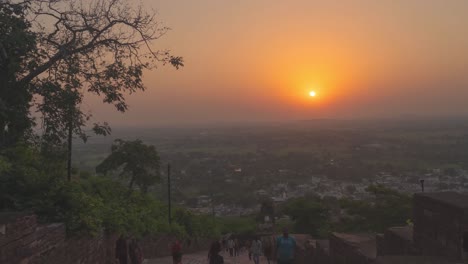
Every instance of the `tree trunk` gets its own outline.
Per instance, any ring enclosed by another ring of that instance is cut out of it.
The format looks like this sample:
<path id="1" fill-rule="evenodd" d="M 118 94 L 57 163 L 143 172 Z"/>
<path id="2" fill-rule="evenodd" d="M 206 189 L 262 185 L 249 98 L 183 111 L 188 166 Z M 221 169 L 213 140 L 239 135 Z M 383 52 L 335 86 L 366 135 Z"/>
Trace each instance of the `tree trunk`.
<path id="1" fill-rule="evenodd" d="M 71 181 L 71 171 L 72 153 L 72 143 L 73 125 L 73 118 L 72 111 L 70 111 L 70 118 L 68 126 L 68 147 L 67 152 L 68 150 L 67 165 L 67 175 L 68 181 Z"/>

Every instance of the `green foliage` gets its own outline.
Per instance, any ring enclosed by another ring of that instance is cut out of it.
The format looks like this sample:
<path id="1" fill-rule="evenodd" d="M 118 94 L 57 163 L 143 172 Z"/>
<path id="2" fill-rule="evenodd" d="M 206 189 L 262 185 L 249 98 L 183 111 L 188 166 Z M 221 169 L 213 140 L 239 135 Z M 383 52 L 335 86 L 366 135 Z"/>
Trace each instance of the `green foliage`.
<path id="1" fill-rule="evenodd" d="M 274 227 L 276 233 L 281 233 L 284 228 L 286 228 L 291 231 L 294 231 L 294 221 L 288 218 L 281 218 L 277 220 Z"/>
<path id="2" fill-rule="evenodd" d="M 131 192 L 130 197 L 125 186 L 106 177 L 101 177 L 91 176 L 86 180 L 81 182 L 79 186 L 73 185 L 79 190 L 75 192 L 67 190 L 67 194 L 71 194 L 64 198 L 68 203 L 63 205 L 63 209 L 69 206 L 75 210 L 67 214 L 70 218 L 66 219 L 71 231 L 76 232 L 96 232 L 103 228 L 107 230 L 122 233 L 130 233 L 141 236 L 147 234 L 170 233 L 174 234 L 180 237 L 212 237 L 220 235 L 219 229 L 211 217 L 204 215 L 195 215 L 185 209 L 177 208 L 173 213 L 173 222 L 171 226 L 167 223 L 167 207 L 157 200 L 148 195 L 138 191 Z"/>
<path id="3" fill-rule="evenodd" d="M 5 157 L 1 156 L 0 157 L 0 174 L 6 173 L 6 172 L 10 170 L 11 166 L 11 165 L 7 160 Z"/>
<path id="4" fill-rule="evenodd" d="M 0 152 L 0 210 L 32 210 L 40 216 L 41 221 L 50 222 L 65 222 L 70 233 L 88 233 L 95 234 L 103 230 L 139 235 L 171 232 L 181 237 L 216 237 L 223 233 L 253 234 L 257 228 L 255 217 L 230 217 L 216 218 L 206 215 L 197 215 L 181 208 L 176 208 L 173 213 L 173 223 L 170 227 L 167 221 L 167 207 L 150 195 L 139 191 L 129 192 L 127 187 L 109 176 L 94 176 L 88 173 L 79 172 L 80 177 L 70 182 L 63 180 L 64 162 L 58 150 L 50 149 L 46 152 L 29 144 L 24 143 Z M 317 237 L 324 237 L 329 231 L 358 232 L 381 232 L 390 226 L 405 225 L 411 217 L 411 196 L 375 184 L 366 190 L 374 197 L 367 200 L 334 199 L 309 196 L 288 201 L 280 212 L 287 215 L 292 219 L 281 219 L 276 223 L 276 227 L 292 227 L 291 231 L 311 234 Z M 335 206 L 346 213 L 337 222 L 331 223 L 330 213 Z M 263 211 L 272 213 L 270 206 L 266 203 Z M 142 146 L 140 141 L 137 146 Z"/>
<path id="5" fill-rule="evenodd" d="M 83 232 L 88 233 L 96 233 L 103 229 L 123 233 L 132 233 L 138 235 L 148 233 L 156 233 L 159 231 L 169 229 L 158 222 L 162 222 L 164 215 L 159 210 L 161 205 L 145 195 L 138 192 L 134 192 L 129 195 L 125 187 L 109 178 L 105 177 L 90 176 L 75 182 L 64 182 L 64 187 L 55 195 L 58 195 L 52 199 L 61 201 L 57 205 L 58 219 L 55 221 L 65 221 L 70 232 L 77 233 Z"/>
<path id="6" fill-rule="evenodd" d="M 67 213 L 67 223 L 70 227 L 70 231 L 77 232 L 82 232 L 84 231 L 93 233 L 103 229 L 123 233 L 129 233 L 140 236 L 147 234 L 170 233 L 177 235 L 179 237 L 214 237 L 220 235 L 218 225 L 210 216 L 202 215 L 196 215 L 182 208 L 177 208 L 173 213 L 173 222 L 171 226 L 167 223 L 167 207 L 157 200 L 148 195 L 138 191 L 132 191 L 129 196 L 126 187 L 110 178 L 91 176 L 86 180 L 82 180 L 79 185 L 73 184 L 75 191 L 69 189 L 65 193 L 68 195 L 63 200 L 69 201 L 62 208 L 72 207 L 73 211 Z"/>
<path id="7" fill-rule="evenodd" d="M 83 191 L 81 184 L 64 182 L 62 188 L 59 189 L 53 198 L 53 201 L 56 201 L 56 208 L 58 212 L 54 220 L 58 221 L 62 221 L 66 223 L 67 230 L 70 232 L 79 232 L 95 234 L 100 231 L 102 227 L 105 227 L 103 222 L 103 209 L 105 209 L 105 203 L 100 197 L 95 195 L 92 193 Z"/>
<path id="8" fill-rule="evenodd" d="M 88 137 L 82 128 L 90 118 L 82 112 L 79 107 L 83 100 L 83 95 L 77 92 L 76 87 L 73 87 L 66 83 L 64 88 L 60 83 L 49 81 L 45 81 L 41 83 L 40 90 L 40 95 L 43 99 L 43 102 L 37 106 L 38 110 L 42 113 L 44 132 L 42 138 L 49 144 L 53 144 L 60 145 L 66 137 L 67 139 L 69 126 L 71 126 L 73 134 L 78 135 L 85 143 Z"/>
<path id="9" fill-rule="evenodd" d="M 0 6 L 0 104 L 0 148 L 10 146 L 24 138 L 29 134 L 32 121 L 29 115 L 30 101 L 33 99 L 31 93 L 27 86 L 16 83 L 16 78 L 22 74 L 27 67 L 27 59 L 36 46 L 36 35 L 30 31 L 31 24 L 25 18 L 25 14 L 27 6 L 23 4 L 13 4 L 6 1 L 1 1 Z"/>
<path id="10" fill-rule="evenodd" d="M 154 146 L 143 144 L 142 140 L 126 141 L 117 138 L 112 146 L 110 155 L 100 164 L 96 168 L 96 172 L 101 173 L 114 172 L 120 170 L 119 175 L 124 178 L 129 179 L 129 188 L 131 189 L 135 183 L 141 190 L 146 192 L 149 187 L 157 183 L 160 178 L 160 167 L 159 156 Z"/>
<path id="11" fill-rule="evenodd" d="M 70 182 L 66 181 L 63 176 L 64 168 L 64 161 L 53 156 L 45 156 L 39 149 L 26 144 L 20 144 L 15 147 L 1 152 L 0 159 L 0 211 L 34 211 L 43 222 L 64 222 L 70 234 L 96 234 L 104 230 L 141 236 L 147 234 L 172 233 L 180 237 L 214 237 L 219 236 L 221 223 L 210 216 L 202 215 L 196 215 L 182 208 L 176 208 L 173 216 L 174 220 L 171 227 L 167 220 L 167 206 L 148 194 L 138 191 L 129 192 L 127 187 L 107 176 L 94 176 L 88 173 L 80 172 L 80 178 Z"/>
<path id="12" fill-rule="evenodd" d="M 173 214 L 172 218 L 174 222 L 184 228 L 187 236 L 194 237 L 216 237 L 220 235 L 219 224 L 214 220 L 212 216 L 206 215 L 196 215 L 191 212 L 181 208 L 176 208 Z"/>
<path id="13" fill-rule="evenodd" d="M 256 230 L 257 224 L 254 218 L 253 217 L 249 217 L 245 216 L 247 217 L 224 217 L 220 218 L 217 220 L 219 225 L 220 225 L 220 230 L 222 234 L 231 233 L 233 233 L 243 235 L 250 235 L 254 234 Z"/>
<path id="14" fill-rule="evenodd" d="M 291 217 L 294 232 L 307 233 L 317 237 L 322 237 L 327 236 L 330 231 L 347 232 L 382 232 L 389 227 L 396 226 L 406 225 L 411 218 L 412 206 L 411 196 L 385 187 L 380 185 L 371 185 L 366 189 L 373 197 L 363 200 L 356 200 L 345 198 L 339 200 L 328 198 L 319 198 L 310 196 L 289 200 L 282 209 L 283 213 Z M 332 222 L 331 211 L 335 214 L 341 214 L 341 218 Z M 277 226 L 283 225 L 287 226 L 292 224 L 285 220 L 281 220 L 285 223 L 276 223 Z"/>
<path id="15" fill-rule="evenodd" d="M 127 108 L 124 94 L 146 89 L 142 81 L 143 71 L 154 66 L 159 62 L 168 63 L 177 68 L 183 67 L 183 58 L 176 56 L 171 56 L 168 51 L 152 51 L 149 44 L 164 34 L 169 28 L 161 27 L 152 13 L 146 13 L 144 8 L 136 8 L 121 0 L 98 1 L 89 5 L 78 5 L 73 1 L 20 1 L 6 0 L 0 2 L 0 96 L 0 210 L 34 211 L 42 221 L 65 222 L 68 230 L 73 233 L 85 232 L 94 234 L 104 229 L 124 233 L 143 234 L 163 232 L 174 232 L 180 235 L 211 235 L 217 232 L 216 223 L 207 224 L 207 216 L 195 216 L 180 209 L 179 214 L 187 216 L 169 227 L 165 206 L 144 192 L 159 180 L 159 157 L 154 147 L 145 145 L 140 141 L 116 141 L 112 148 L 112 154 L 98 167 L 98 171 L 105 172 L 121 169 L 120 175 L 129 179 L 129 188 L 135 184 L 143 191 L 130 191 L 122 184 L 108 177 L 76 172 L 81 177 L 71 182 L 64 181 L 65 163 L 65 149 L 63 144 L 68 135 L 68 128 L 86 142 L 87 136 L 84 129 L 91 116 L 80 109 L 84 93 L 91 93 L 103 97 L 103 102 L 114 105 L 118 111 L 124 112 Z M 29 112 L 33 106 L 41 115 L 43 129 L 40 144 L 36 144 L 31 128 L 34 124 Z M 93 133 L 106 135 L 111 132 L 108 124 L 94 124 Z M 37 21 L 48 21 L 52 26 L 39 25 Z"/>
<path id="16" fill-rule="evenodd" d="M 387 227 L 405 225 L 411 217 L 412 209 L 412 201 L 411 196 L 385 187 L 380 185 L 372 185 L 367 188 L 367 191 L 373 195 L 373 199 L 367 200 L 356 200 L 344 199 L 340 200 L 342 209 L 344 209 L 347 215 L 340 222 L 336 227 L 337 231 L 343 231 L 350 232 L 354 231 L 363 232 L 383 232 Z"/>
<path id="17" fill-rule="evenodd" d="M 317 237 L 324 236 L 325 228 L 329 222 L 329 212 L 327 207 L 322 204 L 320 198 L 310 199 L 304 197 L 302 198 L 298 198 L 288 201 L 283 209 L 283 213 L 291 217 L 294 222 L 294 231 L 296 232 L 310 234 Z"/>
<path id="18" fill-rule="evenodd" d="M 54 210 L 50 208 L 49 198 L 52 190 L 59 188 L 61 175 L 60 172 L 63 167 L 60 162 L 44 157 L 39 150 L 25 143 L 21 143 L 14 146 L 0 151 L 0 158 L 2 165 L 2 170 L 0 173 L 0 210 L 26 210 L 31 209 L 37 211 L 45 211 Z"/>

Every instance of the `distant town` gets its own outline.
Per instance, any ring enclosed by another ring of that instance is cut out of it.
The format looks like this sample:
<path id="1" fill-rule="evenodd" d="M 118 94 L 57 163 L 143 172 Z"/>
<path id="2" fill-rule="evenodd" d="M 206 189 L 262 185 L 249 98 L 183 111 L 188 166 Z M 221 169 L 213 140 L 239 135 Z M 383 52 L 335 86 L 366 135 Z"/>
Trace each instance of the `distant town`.
<path id="1" fill-rule="evenodd" d="M 94 174 L 93 168 L 106 154 L 113 138 L 141 138 L 149 144 L 155 145 L 161 156 L 161 183 L 153 192 L 163 200 L 167 195 L 167 183 L 166 164 L 170 163 L 173 169 L 171 177 L 172 195 L 175 202 L 188 207 L 197 212 L 227 216 L 248 215 L 258 211 L 261 201 L 267 199 L 279 204 L 289 199 L 310 195 L 339 198 L 366 199 L 370 194 L 365 190 L 368 186 L 377 184 L 409 194 L 421 192 L 423 187 L 426 191 L 447 191 L 468 192 L 468 160 L 464 152 L 468 146 L 468 127 L 461 122 L 451 120 L 442 122 L 430 121 L 359 122 L 331 121 L 297 123 L 285 125 L 242 126 L 230 128 L 195 128 L 179 129 L 175 134 L 169 129 L 147 129 L 118 132 L 110 138 L 97 138 L 86 144 L 76 145 L 77 169 Z"/>

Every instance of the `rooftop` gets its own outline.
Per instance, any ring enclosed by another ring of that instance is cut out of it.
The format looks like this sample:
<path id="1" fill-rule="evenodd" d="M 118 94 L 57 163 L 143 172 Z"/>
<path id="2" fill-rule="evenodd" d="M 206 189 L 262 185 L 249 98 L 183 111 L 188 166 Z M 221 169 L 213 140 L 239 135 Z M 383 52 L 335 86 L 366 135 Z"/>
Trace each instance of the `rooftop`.
<path id="1" fill-rule="evenodd" d="M 462 209 L 468 209 L 468 195 L 466 194 L 459 193 L 455 192 L 437 192 L 433 193 L 421 193 L 415 194 L 415 197 L 423 197 L 429 199 L 438 201 L 442 203 Z"/>

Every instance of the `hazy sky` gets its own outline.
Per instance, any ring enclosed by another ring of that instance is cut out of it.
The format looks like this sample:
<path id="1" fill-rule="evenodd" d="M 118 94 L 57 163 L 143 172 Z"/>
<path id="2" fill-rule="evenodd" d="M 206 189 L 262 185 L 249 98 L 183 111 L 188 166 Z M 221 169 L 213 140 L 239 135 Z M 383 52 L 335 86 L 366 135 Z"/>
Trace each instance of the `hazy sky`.
<path id="1" fill-rule="evenodd" d="M 158 11 L 161 21 L 173 29 L 153 46 L 163 49 L 171 49 L 173 53 L 184 57 L 186 66 L 178 71 L 168 66 L 146 73 L 144 79 L 148 90 L 128 97 L 130 108 L 126 114 L 117 113 L 111 106 L 103 106 L 94 99 L 88 100 L 85 106 L 92 110 L 96 119 L 109 121 L 114 125 L 144 124 L 150 126 L 160 124 L 229 121 L 286 120 L 321 118 L 348 118 L 431 115 L 468 115 L 468 0 L 281 0 L 144 0 L 143 4 Z M 308 97 L 309 90 L 316 90 L 316 98 Z"/>

